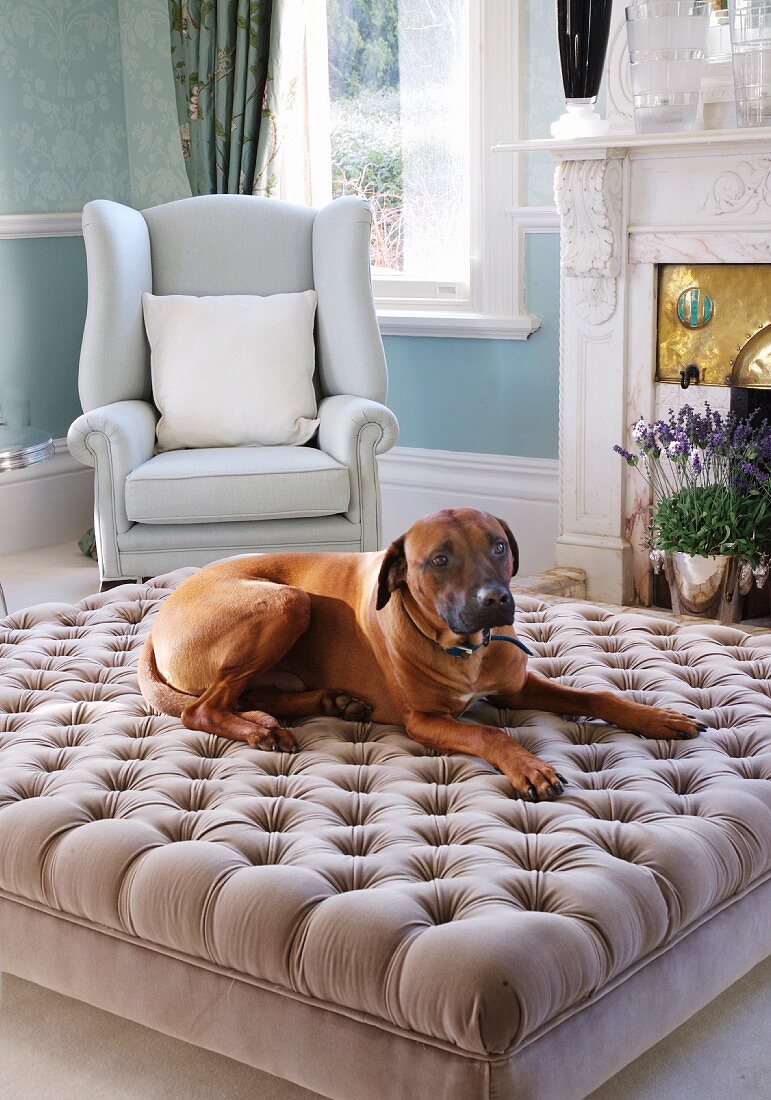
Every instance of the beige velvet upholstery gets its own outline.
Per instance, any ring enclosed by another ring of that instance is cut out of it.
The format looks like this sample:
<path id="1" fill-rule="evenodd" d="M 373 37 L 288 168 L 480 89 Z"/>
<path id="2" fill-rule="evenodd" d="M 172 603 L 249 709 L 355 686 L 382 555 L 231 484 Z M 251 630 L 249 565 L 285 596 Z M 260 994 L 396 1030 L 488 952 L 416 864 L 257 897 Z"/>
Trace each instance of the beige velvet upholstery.
<path id="1" fill-rule="evenodd" d="M 432 755 L 397 728 L 314 718 L 296 724 L 300 754 L 266 753 L 181 727 L 177 720 L 153 714 L 136 689 L 135 661 L 159 601 L 189 570 L 140 586 L 128 586 L 72 607 L 50 604 L 17 613 L 0 625 L 0 965 L 49 984 L 317 1088 L 329 1080 L 329 1096 L 396 1098 L 388 1060 L 414 1056 L 416 1072 L 451 1082 L 457 1097 L 538 1096 L 538 1044 L 555 1053 L 559 1028 L 590 1046 L 596 1067 L 578 1054 L 580 1089 L 589 1090 L 639 1052 L 638 1028 L 647 1045 L 692 1012 L 771 950 L 767 881 L 771 850 L 771 636 L 577 604 L 519 597 L 519 630 L 533 650 L 532 668 L 577 686 L 609 688 L 700 715 L 711 730 L 694 741 L 650 742 L 594 721 L 534 712 L 506 712 L 510 735 L 557 767 L 570 783 L 564 798 L 538 806 L 514 800 L 506 779 L 475 757 Z M 273 1037 L 271 1055 L 225 1039 L 249 1004 L 268 1015 L 249 1022 Z M 165 976 L 161 1003 L 178 1005 L 176 1018 L 165 1019 L 138 977 L 143 967 Z M 583 1009 L 597 1024 L 596 1036 L 573 1022 Z M 562 1079 L 549 1097 L 584 1095 Z M 65 921 L 58 953 L 49 928 L 57 918 Z M 62 943 L 79 953 L 60 959 Z M 657 1020 L 656 994 L 667 993 Z M 518 1092 L 517 1064 L 527 1068 Z"/>
<path id="2" fill-rule="evenodd" d="M 192 197 L 139 212 L 104 199 L 88 203 L 82 212 L 89 281 L 88 308 L 80 360 L 79 391 L 84 412 L 71 427 L 67 441 L 74 457 L 94 468 L 96 541 L 102 580 L 132 579 L 245 551 L 304 549 L 374 550 L 380 548 L 380 502 L 376 457 L 395 445 L 399 425 L 386 405 L 387 371 L 372 295 L 369 264 L 370 210 L 365 200 L 344 196 L 319 211 L 275 200 L 233 195 Z M 300 457 L 279 446 L 261 457 L 238 447 L 202 458 L 190 449 L 170 452 L 166 464 L 153 459 L 158 412 L 152 401 L 149 348 L 142 319 L 142 294 L 263 295 L 307 291 L 317 291 L 314 383 L 319 400 L 319 431 Z M 322 520 L 334 516 L 334 539 Z"/>

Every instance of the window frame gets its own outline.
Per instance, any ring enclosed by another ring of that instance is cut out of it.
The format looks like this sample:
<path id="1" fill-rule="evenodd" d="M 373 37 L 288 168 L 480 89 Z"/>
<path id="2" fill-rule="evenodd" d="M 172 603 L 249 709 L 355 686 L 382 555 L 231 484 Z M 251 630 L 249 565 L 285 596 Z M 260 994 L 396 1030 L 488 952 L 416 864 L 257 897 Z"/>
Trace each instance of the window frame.
<path id="1" fill-rule="evenodd" d="M 372 271 L 372 285 L 381 334 L 513 339 L 525 339 L 540 326 L 540 320 L 523 308 L 525 219 L 520 219 L 523 184 L 522 158 L 494 151 L 495 144 L 517 140 L 522 134 L 521 49 L 524 43 L 525 4 L 510 0 L 469 0 L 469 185 L 470 189 L 469 264 L 468 286 L 453 279 L 411 279 L 397 274 L 383 275 Z M 319 26 L 320 12 L 314 13 L 315 35 L 326 34 L 326 7 L 324 3 L 323 32 Z M 312 85 L 321 75 L 305 73 Z"/>
<path id="2" fill-rule="evenodd" d="M 373 276 L 373 289 L 382 334 L 525 339 L 540 326 L 539 319 L 523 309 L 522 294 L 524 279 L 524 236 L 516 222 L 523 182 L 520 159 L 493 150 L 509 134 L 521 134 L 523 109 L 520 78 L 520 49 L 524 41 L 524 5 L 506 0 L 470 0 L 469 54 L 470 164 L 470 283 L 468 296 L 456 298 L 436 291 L 445 284 L 435 284 L 433 297 L 414 295 L 398 297 L 381 293 L 384 280 Z M 395 290 L 399 277 L 390 280 Z"/>

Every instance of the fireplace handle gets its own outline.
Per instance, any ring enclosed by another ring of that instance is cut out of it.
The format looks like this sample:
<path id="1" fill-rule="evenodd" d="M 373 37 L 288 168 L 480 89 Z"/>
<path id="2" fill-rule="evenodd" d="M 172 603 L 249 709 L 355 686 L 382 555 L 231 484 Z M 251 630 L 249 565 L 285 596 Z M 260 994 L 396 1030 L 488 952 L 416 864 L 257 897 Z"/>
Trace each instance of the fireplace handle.
<path id="1" fill-rule="evenodd" d="M 698 365 L 692 364 L 680 371 L 680 383 L 682 389 L 687 389 L 692 383 L 698 385 L 700 381 L 700 371 Z"/>

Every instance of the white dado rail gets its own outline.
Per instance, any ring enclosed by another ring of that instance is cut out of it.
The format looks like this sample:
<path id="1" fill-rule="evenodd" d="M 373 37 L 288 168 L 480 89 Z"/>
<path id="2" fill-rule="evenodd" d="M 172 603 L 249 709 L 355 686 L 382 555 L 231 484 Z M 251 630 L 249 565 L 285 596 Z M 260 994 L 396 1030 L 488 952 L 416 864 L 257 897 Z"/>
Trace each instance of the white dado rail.
<path id="1" fill-rule="evenodd" d="M 571 141 L 541 140 L 500 145 L 498 149 L 519 152 L 549 150 L 559 161 L 555 175 L 555 197 L 561 221 L 560 458 L 560 531 L 556 548 L 556 564 L 582 567 L 587 573 L 587 597 L 610 602 L 648 604 L 651 596 L 648 556 L 642 545 L 647 519 L 647 493 L 641 478 L 613 453 L 614 443 L 628 443 L 630 426 L 640 415 L 650 420 L 660 408 L 681 403 L 681 388 L 655 382 L 657 265 L 661 263 L 771 262 L 771 128 L 651 135 L 611 133 L 600 138 Z M 689 389 L 689 401 L 709 399 L 717 406 L 726 404 L 728 389 Z"/>

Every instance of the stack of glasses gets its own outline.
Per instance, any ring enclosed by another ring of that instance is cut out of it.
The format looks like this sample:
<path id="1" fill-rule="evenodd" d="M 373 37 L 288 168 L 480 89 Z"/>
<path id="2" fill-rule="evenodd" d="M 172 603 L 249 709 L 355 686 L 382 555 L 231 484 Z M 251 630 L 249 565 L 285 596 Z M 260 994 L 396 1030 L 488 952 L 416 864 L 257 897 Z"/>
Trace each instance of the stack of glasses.
<path id="1" fill-rule="evenodd" d="M 699 96 L 705 59 L 711 8 L 711 0 L 654 0 L 626 8 L 627 31 L 630 56 L 635 126 L 639 133 L 691 130 L 695 127 L 698 114 Z"/>
<path id="2" fill-rule="evenodd" d="M 739 126 L 763 126 L 771 124 L 771 2 L 767 0 L 731 0 L 729 9 L 734 81 L 736 97 L 737 122 Z"/>

